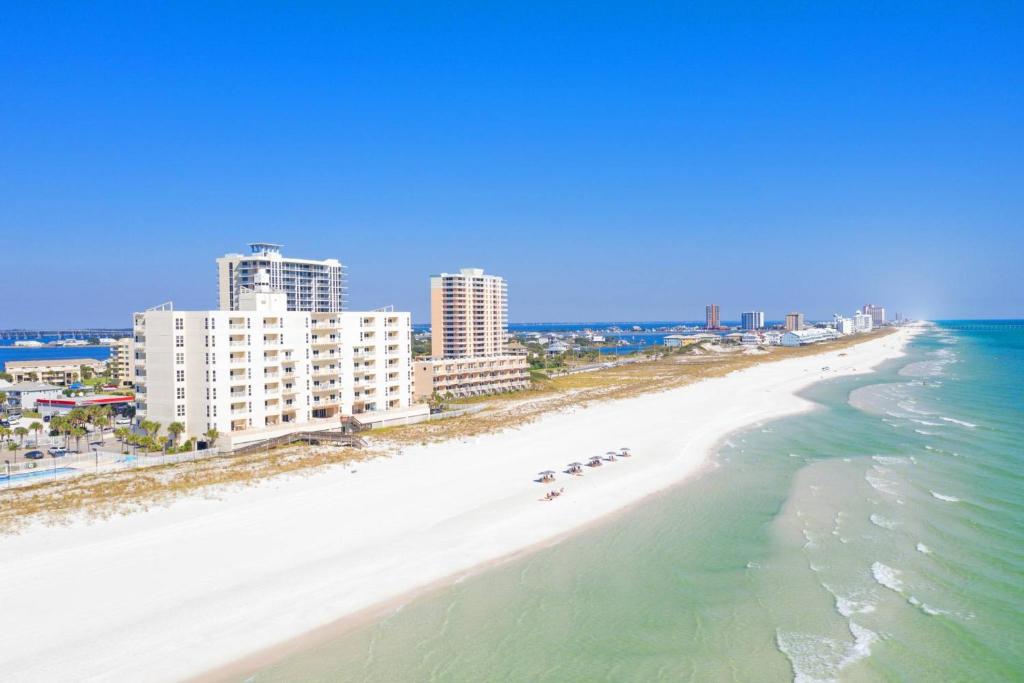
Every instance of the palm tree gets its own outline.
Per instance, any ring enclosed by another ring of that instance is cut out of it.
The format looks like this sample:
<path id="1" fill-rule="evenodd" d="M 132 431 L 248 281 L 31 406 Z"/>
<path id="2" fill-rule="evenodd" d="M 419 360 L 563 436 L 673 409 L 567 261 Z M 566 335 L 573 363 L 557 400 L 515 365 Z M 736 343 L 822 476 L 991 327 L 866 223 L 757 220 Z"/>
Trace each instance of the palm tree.
<path id="1" fill-rule="evenodd" d="M 8 397 L 6 392 L 2 391 L 0 391 L 0 409 L 1 409 L 6 405 L 7 397 Z"/>
<path id="2" fill-rule="evenodd" d="M 65 436 L 65 448 L 67 445 L 67 432 L 70 430 L 71 426 L 70 422 L 67 416 L 60 415 L 56 415 L 51 418 L 50 423 L 51 430 L 56 431 L 60 435 Z"/>
<path id="3" fill-rule="evenodd" d="M 206 431 L 204 435 L 207 440 L 207 446 L 212 448 L 219 437 L 219 431 L 213 428 L 211 428 Z"/>
<path id="4" fill-rule="evenodd" d="M 114 435 L 120 442 L 122 446 L 122 451 L 131 434 L 130 430 L 122 427 L 114 430 Z"/>
<path id="5" fill-rule="evenodd" d="M 69 434 L 75 438 L 76 444 L 76 451 L 78 451 L 80 446 L 80 439 L 87 434 L 86 430 L 80 426 L 75 426 L 70 429 Z"/>
<path id="6" fill-rule="evenodd" d="M 43 424 L 37 421 L 33 421 L 29 426 L 29 429 L 35 433 L 35 442 L 37 446 L 39 442 L 39 435 L 43 428 Z"/>
<path id="7" fill-rule="evenodd" d="M 171 438 L 170 439 L 172 444 L 176 444 L 181 433 L 185 431 L 185 426 L 180 422 L 175 421 L 168 425 L 167 430 Z"/>
<path id="8" fill-rule="evenodd" d="M 20 426 L 14 429 L 14 434 L 19 437 L 19 443 L 21 447 L 24 447 L 24 439 L 27 434 L 29 434 L 29 429 L 25 427 Z"/>
<path id="9" fill-rule="evenodd" d="M 3 441 L 9 438 L 12 432 L 11 428 L 5 427 L 0 427 L 0 441 Z"/>

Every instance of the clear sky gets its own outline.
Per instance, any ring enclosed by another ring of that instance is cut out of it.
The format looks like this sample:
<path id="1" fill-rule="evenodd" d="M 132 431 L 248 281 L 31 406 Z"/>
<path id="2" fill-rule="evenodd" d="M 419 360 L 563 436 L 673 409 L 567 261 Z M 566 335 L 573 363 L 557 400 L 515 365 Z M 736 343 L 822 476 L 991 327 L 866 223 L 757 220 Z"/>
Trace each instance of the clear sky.
<path id="1" fill-rule="evenodd" d="M 427 321 L 429 274 L 474 265 L 509 279 L 511 321 L 698 319 L 709 301 L 721 304 L 723 320 L 759 308 L 775 319 L 794 309 L 819 318 L 872 301 L 917 317 L 1022 317 L 1024 236 L 1024 12 L 1020 3 L 751 3 L 533 3 L 359 3 L 233 3 L 39 3 L 7 4 L 0 27 L 0 283 L 0 327 L 130 325 L 130 313 L 170 299 L 183 309 L 216 307 L 215 257 L 255 241 L 281 242 L 290 256 L 339 259 L 348 264 L 352 307 L 393 304 Z"/>

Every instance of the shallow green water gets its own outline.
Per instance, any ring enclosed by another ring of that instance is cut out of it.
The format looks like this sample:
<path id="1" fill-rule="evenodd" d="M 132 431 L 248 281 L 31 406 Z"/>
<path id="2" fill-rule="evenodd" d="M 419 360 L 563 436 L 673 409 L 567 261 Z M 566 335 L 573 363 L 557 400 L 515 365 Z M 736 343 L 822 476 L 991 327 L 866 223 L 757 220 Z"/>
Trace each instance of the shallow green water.
<path id="1" fill-rule="evenodd" d="M 562 543 L 413 601 L 393 615 L 253 675 L 255 681 L 607 681 L 1024 680 L 1024 423 L 1024 331 L 1007 326 L 967 332 L 943 326 L 917 338 L 907 356 L 866 377 L 841 379 L 817 385 L 805 394 L 823 407 L 819 411 L 759 426 L 730 436 L 716 457 L 721 467 Z"/>

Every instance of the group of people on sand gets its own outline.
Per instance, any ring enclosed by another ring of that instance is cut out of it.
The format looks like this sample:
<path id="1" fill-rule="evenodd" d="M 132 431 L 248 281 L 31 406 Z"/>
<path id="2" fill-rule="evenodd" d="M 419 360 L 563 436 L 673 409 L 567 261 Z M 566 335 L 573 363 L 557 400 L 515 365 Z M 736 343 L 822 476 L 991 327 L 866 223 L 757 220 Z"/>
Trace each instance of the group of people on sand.
<path id="1" fill-rule="evenodd" d="M 558 490 L 552 490 L 548 492 L 545 496 L 545 501 L 550 501 L 564 494 L 564 486 Z"/>
<path id="2" fill-rule="evenodd" d="M 614 451 L 609 451 L 604 457 L 598 456 L 591 457 L 588 463 L 588 467 L 600 467 L 603 461 L 608 462 L 613 462 L 618 458 L 627 458 L 632 456 L 629 448 L 621 448 L 618 452 Z M 574 462 L 569 464 L 567 468 L 564 472 L 571 475 L 579 476 L 583 476 L 583 464 L 578 462 Z M 539 478 L 534 481 L 541 483 L 549 483 L 555 481 L 555 471 L 547 470 L 540 473 Z M 551 490 L 544 496 L 543 501 L 550 501 L 564 494 L 564 486 L 559 490 Z"/>

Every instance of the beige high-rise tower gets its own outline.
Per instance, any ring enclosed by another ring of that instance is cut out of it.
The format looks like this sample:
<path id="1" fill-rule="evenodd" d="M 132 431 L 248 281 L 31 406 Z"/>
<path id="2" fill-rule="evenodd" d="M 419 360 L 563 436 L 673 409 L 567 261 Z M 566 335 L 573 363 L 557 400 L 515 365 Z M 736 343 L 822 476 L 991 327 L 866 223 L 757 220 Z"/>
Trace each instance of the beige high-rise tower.
<path id="1" fill-rule="evenodd" d="M 507 287 L 503 277 L 485 274 L 482 268 L 462 268 L 458 274 L 444 273 L 431 277 L 431 307 L 432 355 L 436 358 L 453 358 L 500 355 L 504 352 L 507 329 Z"/>

